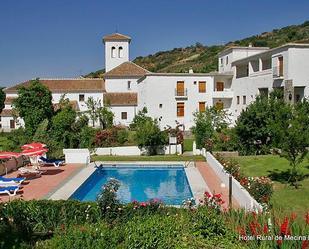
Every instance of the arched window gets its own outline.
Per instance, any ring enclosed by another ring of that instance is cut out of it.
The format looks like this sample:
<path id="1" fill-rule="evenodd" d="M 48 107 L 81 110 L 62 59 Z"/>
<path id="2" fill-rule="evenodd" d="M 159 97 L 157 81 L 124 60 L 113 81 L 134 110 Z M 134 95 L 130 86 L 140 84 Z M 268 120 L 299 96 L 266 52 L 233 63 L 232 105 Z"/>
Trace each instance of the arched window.
<path id="1" fill-rule="evenodd" d="M 114 58 L 116 57 L 116 48 L 113 46 L 111 49 L 111 57 Z"/>
<path id="2" fill-rule="evenodd" d="M 118 57 L 121 58 L 123 57 L 123 47 L 120 46 L 119 49 L 118 53 Z"/>

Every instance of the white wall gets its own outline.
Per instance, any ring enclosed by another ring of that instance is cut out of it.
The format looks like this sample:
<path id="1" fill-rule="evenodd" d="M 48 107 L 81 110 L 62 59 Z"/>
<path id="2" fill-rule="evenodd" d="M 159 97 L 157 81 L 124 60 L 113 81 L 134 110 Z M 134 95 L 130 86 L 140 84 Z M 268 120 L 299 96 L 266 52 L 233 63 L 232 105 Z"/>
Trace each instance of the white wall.
<path id="1" fill-rule="evenodd" d="M 135 106 L 111 106 L 110 109 L 114 114 L 114 124 L 117 125 L 121 124 L 124 125 L 129 126 L 133 119 L 137 113 L 137 107 Z M 123 112 L 127 112 L 127 119 L 125 119 L 125 120 L 121 118 L 121 113 Z"/>
<path id="2" fill-rule="evenodd" d="M 129 42 L 127 41 L 105 41 L 105 68 L 106 72 L 107 72 L 121 64 L 127 61 L 129 61 Z M 118 55 L 119 47 L 122 47 L 123 49 L 123 57 L 118 58 L 120 57 Z M 112 47 L 115 47 L 116 49 L 116 56 L 113 58 L 111 53 Z"/>
<path id="3" fill-rule="evenodd" d="M 254 210 L 262 211 L 263 209 L 261 205 L 249 194 L 245 188 L 241 186 L 239 182 L 233 178 L 232 179 L 232 194 L 240 206 L 240 207 L 250 211 L 256 211 Z M 223 166 L 219 163 L 211 153 L 207 152 L 206 155 L 207 162 L 208 164 L 224 184 L 228 187 L 229 185 L 229 176 L 230 174 L 225 171 Z"/>
<path id="4" fill-rule="evenodd" d="M 86 165 L 90 163 L 90 153 L 88 149 L 63 149 L 63 152 L 65 156 L 65 162 L 68 163 L 81 163 Z"/>
<path id="5" fill-rule="evenodd" d="M 105 86 L 106 92 L 137 92 L 137 82 L 138 78 L 132 78 L 114 79 L 107 79 L 109 78 L 105 79 Z M 128 89 L 128 81 L 132 82 L 130 83 L 131 87 L 132 88 Z"/>
<path id="6" fill-rule="evenodd" d="M 155 118 L 161 118 L 160 124 L 162 128 L 168 125 L 174 127 L 176 126 L 176 119 L 180 124 L 184 124 L 187 131 L 194 123 L 193 113 L 197 111 L 199 106 L 199 102 L 206 102 L 206 105 L 210 106 L 214 103 L 212 97 L 214 77 L 212 76 L 192 76 L 189 74 L 186 76 L 149 76 L 139 83 L 139 89 L 138 96 L 139 94 L 138 105 L 139 109 L 142 109 L 146 105 L 149 115 Z M 177 81 L 184 81 L 188 96 L 187 98 L 181 99 L 175 97 L 175 92 Z M 177 117 L 177 102 L 184 102 L 185 106 L 184 117 Z M 198 93 L 198 81 L 206 81 L 206 93 Z M 193 84 L 195 80 L 197 84 Z M 162 108 L 160 108 L 160 104 L 162 104 Z"/>

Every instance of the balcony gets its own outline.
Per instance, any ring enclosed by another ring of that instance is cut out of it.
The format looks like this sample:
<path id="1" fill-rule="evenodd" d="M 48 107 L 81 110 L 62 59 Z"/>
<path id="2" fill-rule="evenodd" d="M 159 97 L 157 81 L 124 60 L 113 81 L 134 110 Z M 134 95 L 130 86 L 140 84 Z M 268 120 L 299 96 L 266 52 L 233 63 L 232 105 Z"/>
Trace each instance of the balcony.
<path id="1" fill-rule="evenodd" d="M 226 88 L 222 91 L 214 91 L 212 94 L 212 98 L 220 98 L 218 99 L 227 98 L 233 98 L 234 94 L 232 90 L 230 89 L 226 89 Z"/>
<path id="2" fill-rule="evenodd" d="M 278 79 L 282 79 L 283 77 L 283 67 L 277 66 L 272 68 L 273 70 L 273 78 Z"/>
<path id="3" fill-rule="evenodd" d="M 178 99 L 187 99 L 188 97 L 187 88 L 181 90 L 179 89 L 175 89 L 175 98 Z"/>

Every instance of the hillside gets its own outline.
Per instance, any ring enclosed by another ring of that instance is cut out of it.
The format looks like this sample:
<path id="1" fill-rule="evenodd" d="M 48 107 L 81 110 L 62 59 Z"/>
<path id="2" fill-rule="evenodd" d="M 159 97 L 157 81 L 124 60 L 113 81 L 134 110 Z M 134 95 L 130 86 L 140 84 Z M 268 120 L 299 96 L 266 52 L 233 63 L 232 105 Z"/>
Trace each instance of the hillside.
<path id="1" fill-rule="evenodd" d="M 224 45 L 220 45 L 206 46 L 200 43 L 184 48 L 174 48 L 173 50 L 165 51 L 161 51 L 154 54 L 142 57 L 142 56 L 136 58 L 132 61 L 152 72 L 187 72 L 191 67 L 196 72 L 208 72 L 217 70 L 217 54 L 224 49 L 231 46 L 248 46 L 250 42 L 252 45 L 257 47 L 266 46 L 272 48 L 291 42 L 309 42 L 309 20 L 300 25 L 293 25 L 274 30 L 239 40 L 228 43 Z M 98 70 L 87 75 L 84 77 L 102 77 L 104 70 Z"/>

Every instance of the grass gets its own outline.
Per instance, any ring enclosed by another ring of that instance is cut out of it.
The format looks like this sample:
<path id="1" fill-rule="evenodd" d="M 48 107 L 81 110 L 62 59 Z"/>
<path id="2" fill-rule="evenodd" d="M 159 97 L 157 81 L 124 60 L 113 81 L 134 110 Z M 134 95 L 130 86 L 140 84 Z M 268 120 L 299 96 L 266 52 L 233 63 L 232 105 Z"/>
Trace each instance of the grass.
<path id="1" fill-rule="evenodd" d="M 301 185 L 299 189 L 296 189 L 288 184 L 287 181 L 289 176 L 288 171 L 291 167 L 289 166 L 289 162 L 285 159 L 278 156 L 270 155 L 263 156 L 250 156 L 238 157 L 237 160 L 240 164 L 242 170 L 245 175 L 250 176 L 267 176 L 271 178 L 274 183 L 274 192 L 272 197 L 271 202 L 274 208 L 278 209 L 285 213 L 296 212 L 299 216 L 303 216 L 306 211 L 309 211 L 309 204 L 308 200 L 309 192 L 309 157 L 305 158 L 302 164 L 299 165 L 299 172 L 303 174 L 303 178 L 300 182 Z"/>
<path id="2" fill-rule="evenodd" d="M 193 138 L 186 138 L 188 139 L 184 139 L 183 148 L 184 151 L 193 151 L 193 143 L 195 139 Z"/>
<path id="3" fill-rule="evenodd" d="M 205 161 L 205 158 L 201 156 L 192 156 L 172 155 L 165 155 L 145 156 L 105 156 L 99 155 L 97 156 L 93 156 L 92 159 L 96 161 L 188 161 L 192 160 L 197 161 Z"/>

